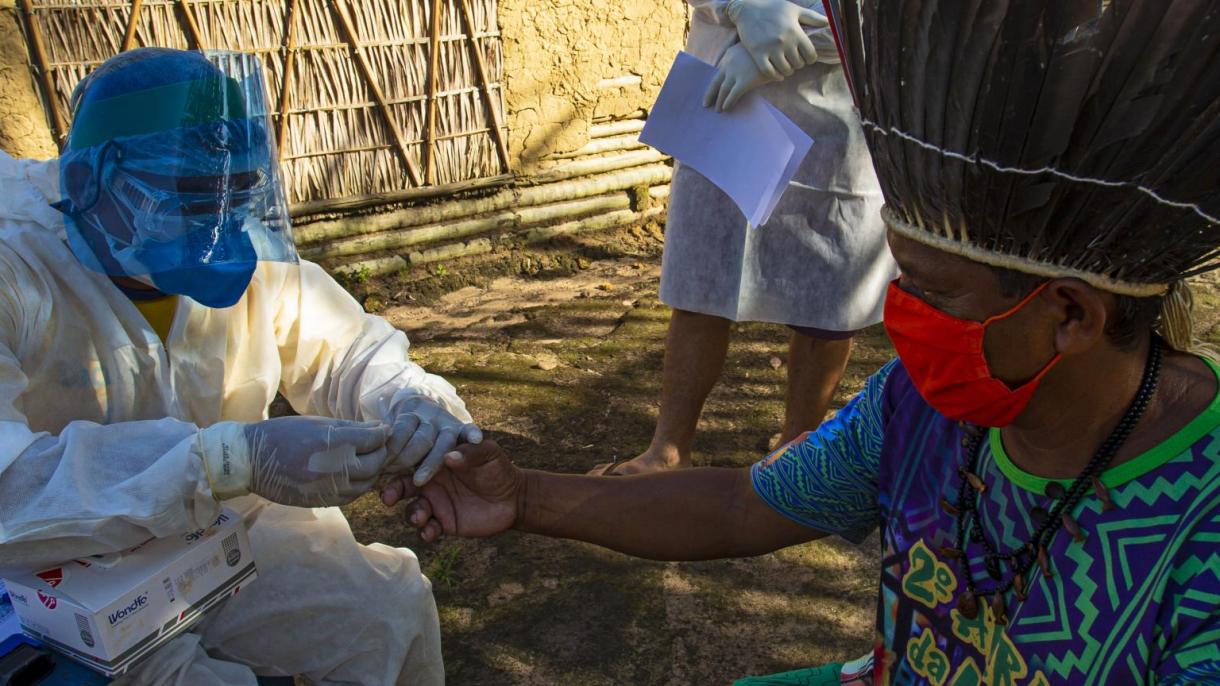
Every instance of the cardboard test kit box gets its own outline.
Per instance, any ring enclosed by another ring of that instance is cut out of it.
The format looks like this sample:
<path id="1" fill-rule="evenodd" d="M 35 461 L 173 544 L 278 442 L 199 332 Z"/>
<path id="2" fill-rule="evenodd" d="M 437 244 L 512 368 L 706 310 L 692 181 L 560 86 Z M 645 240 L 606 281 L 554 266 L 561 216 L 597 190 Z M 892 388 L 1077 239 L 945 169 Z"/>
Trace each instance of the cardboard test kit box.
<path id="1" fill-rule="evenodd" d="M 209 609 L 256 579 L 256 569 L 244 523 L 239 515 L 226 507 L 212 527 L 175 537 L 155 539 L 124 553 L 88 558 L 32 574 L 6 578 L 13 606 L 25 632 L 43 643 L 108 676 L 120 675 L 184 630 Z"/>

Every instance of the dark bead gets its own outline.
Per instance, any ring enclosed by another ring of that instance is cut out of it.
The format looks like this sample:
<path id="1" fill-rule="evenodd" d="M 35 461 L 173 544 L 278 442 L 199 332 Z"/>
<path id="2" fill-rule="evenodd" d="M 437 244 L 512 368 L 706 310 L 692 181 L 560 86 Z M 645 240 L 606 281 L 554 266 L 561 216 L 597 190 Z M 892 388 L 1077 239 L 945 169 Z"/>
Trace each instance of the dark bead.
<path id="1" fill-rule="evenodd" d="M 1092 480 L 1092 485 L 1097 496 L 1102 503 L 1102 507 L 1103 511 L 1109 511 L 1115 509 L 1116 506 L 1111 498 L 1109 491 L 1098 477 L 1094 476 Z"/>
<path id="2" fill-rule="evenodd" d="M 1003 599 L 1003 593 L 998 592 L 994 594 L 991 605 L 995 621 L 1001 625 L 1006 625 L 1009 620 L 1006 605 Z"/>
<path id="3" fill-rule="evenodd" d="M 1066 494 L 1064 487 L 1059 483 L 1055 481 L 1050 481 L 1045 488 L 1045 495 L 1056 500 L 1062 499 Z"/>
<path id="4" fill-rule="evenodd" d="M 1071 515 L 1064 511 L 1062 518 L 1064 529 L 1068 531 L 1073 537 L 1076 542 L 1082 542 L 1086 539 L 1086 535 L 1081 529 L 1076 521 Z"/>
<path id="5" fill-rule="evenodd" d="M 962 551 L 952 547 L 946 546 L 941 546 L 940 551 L 941 555 L 943 558 L 956 560 L 961 559 L 965 556 Z"/>
<path id="6" fill-rule="evenodd" d="M 972 620 L 977 618 L 979 609 L 978 601 L 973 592 L 967 589 L 960 594 L 957 600 L 957 608 L 960 613 L 968 619 Z"/>
<path id="7" fill-rule="evenodd" d="M 961 447 L 966 448 L 970 447 L 972 440 L 971 436 L 962 436 L 960 443 Z"/>
<path id="8" fill-rule="evenodd" d="M 1036 527 L 1040 528 L 1045 525 L 1049 518 L 1049 513 L 1044 508 L 1038 507 L 1034 507 L 1029 514 L 1031 520 Z"/>
<path id="9" fill-rule="evenodd" d="M 996 581 L 1001 580 L 1003 577 L 999 559 L 989 555 L 985 557 L 984 566 L 989 576 Z"/>
<path id="10" fill-rule="evenodd" d="M 946 498 L 942 497 L 940 504 L 942 510 L 951 516 L 956 517 L 960 516 L 961 511 Z"/>

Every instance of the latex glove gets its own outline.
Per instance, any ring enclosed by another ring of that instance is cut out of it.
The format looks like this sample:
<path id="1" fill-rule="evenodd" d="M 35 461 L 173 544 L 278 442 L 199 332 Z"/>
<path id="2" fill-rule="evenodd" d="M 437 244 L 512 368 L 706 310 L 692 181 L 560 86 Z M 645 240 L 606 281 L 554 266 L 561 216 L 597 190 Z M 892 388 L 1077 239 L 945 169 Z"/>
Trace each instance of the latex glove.
<path id="1" fill-rule="evenodd" d="M 827 19 L 820 13 L 786 0 L 729 0 L 725 8 L 726 15 L 735 25 L 740 39 L 759 69 L 766 77 L 775 80 L 791 75 L 797 70 L 817 61 L 817 53 L 813 43 L 805 31 L 804 26 L 819 28 L 829 25 Z"/>
<path id="2" fill-rule="evenodd" d="M 757 67 L 747 50 L 740 44 L 736 44 L 729 48 L 719 63 L 717 71 L 704 98 L 704 107 L 715 107 L 720 111 L 728 111 L 746 94 L 762 85 L 773 81 L 762 74 Z"/>
<path id="3" fill-rule="evenodd" d="M 391 434 L 387 444 L 393 472 L 402 472 L 415 468 L 414 481 L 416 485 L 423 485 L 441 468 L 445 454 L 453 450 L 460 443 L 479 444 L 483 439 L 481 431 L 475 424 L 462 422 L 435 401 L 425 396 L 408 396 L 398 401 L 392 408 L 386 420 L 390 425 Z"/>
<path id="4" fill-rule="evenodd" d="M 201 431 L 198 440 L 209 482 L 216 498 L 222 500 L 253 493 L 280 504 L 303 507 L 342 506 L 371 489 L 390 461 L 386 445 L 390 430 L 380 422 L 355 422 L 326 418 L 302 416 L 278 418 L 255 423 L 222 422 Z"/>
<path id="5" fill-rule="evenodd" d="M 381 492 L 383 502 L 389 507 L 404 499 L 417 498 L 407 506 L 406 514 L 409 524 L 417 529 L 424 541 L 433 542 L 443 535 L 454 535 L 462 537 L 484 537 L 499 533 L 515 525 L 522 513 L 525 490 L 525 477 L 495 442 L 490 440 L 478 445 L 464 445 L 444 456 L 444 468 L 427 484 L 420 487 L 405 479 L 390 482 Z"/>

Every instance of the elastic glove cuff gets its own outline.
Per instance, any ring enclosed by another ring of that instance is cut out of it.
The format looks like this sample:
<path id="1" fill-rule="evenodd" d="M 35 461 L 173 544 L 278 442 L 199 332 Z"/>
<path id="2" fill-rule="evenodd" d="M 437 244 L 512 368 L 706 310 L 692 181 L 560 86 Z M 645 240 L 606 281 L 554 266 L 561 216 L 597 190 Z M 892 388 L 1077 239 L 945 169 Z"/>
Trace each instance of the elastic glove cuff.
<path id="1" fill-rule="evenodd" d="M 728 20 L 734 24 L 738 22 L 744 2 L 744 0 L 728 0 L 725 5 L 723 11 Z"/>
<path id="2" fill-rule="evenodd" d="M 198 432 L 197 444 L 204 463 L 205 471 L 214 496 L 218 500 L 224 500 L 245 495 L 250 493 L 253 480 L 252 462 L 244 424 L 235 422 L 220 422 Z"/>

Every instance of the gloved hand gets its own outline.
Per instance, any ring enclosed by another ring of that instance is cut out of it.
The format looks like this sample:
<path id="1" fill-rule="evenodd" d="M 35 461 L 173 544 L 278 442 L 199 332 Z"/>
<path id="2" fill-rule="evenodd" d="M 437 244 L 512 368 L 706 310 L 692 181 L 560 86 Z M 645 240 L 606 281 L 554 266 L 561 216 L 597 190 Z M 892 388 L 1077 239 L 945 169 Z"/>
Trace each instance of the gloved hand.
<path id="1" fill-rule="evenodd" d="M 827 18 L 815 11 L 786 0 L 729 0 L 725 7 L 725 13 L 736 26 L 739 38 L 764 76 L 773 80 L 789 76 L 799 69 L 817 61 L 817 53 L 813 43 L 804 30 L 804 26 L 820 28 L 828 25 Z"/>
<path id="2" fill-rule="evenodd" d="M 414 395 L 397 400 L 386 419 L 391 431 L 387 447 L 394 471 L 400 472 L 415 468 L 414 483 L 423 486 L 443 464 L 444 455 L 454 449 L 460 443 L 479 444 L 483 438 L 481 431 L 475 424 L 462 422 L 435 401 L 422 395 Z"/>
<path id="3" fill-rule="evenodd" d="M 773 81 L 762 74 L 745 48 L 739 43 L 729 48 L 719 63 L 717 72 L 704 96 L 704 107 L 715 106 L 720 112 L 729 111 L 744 95 L 762 85 Z"/>
<path id="4" fill-rule="evenodd" d="M 253 493 L 280 504 L 302 507 L 338 506 L 348 503 L 370 489 L 390 461 L 386 446 L 390 429 L 380 422 L 356 422 L 325 418 L 301 416 L 279 418 L 253 423 L 221 422 L 199 432 L 198 444 L 214 497 L 222 500 Z"/>

